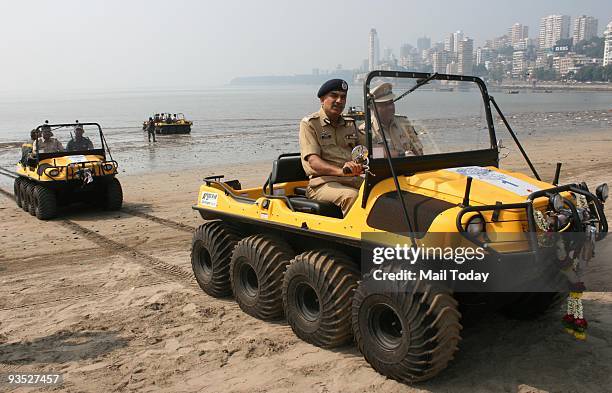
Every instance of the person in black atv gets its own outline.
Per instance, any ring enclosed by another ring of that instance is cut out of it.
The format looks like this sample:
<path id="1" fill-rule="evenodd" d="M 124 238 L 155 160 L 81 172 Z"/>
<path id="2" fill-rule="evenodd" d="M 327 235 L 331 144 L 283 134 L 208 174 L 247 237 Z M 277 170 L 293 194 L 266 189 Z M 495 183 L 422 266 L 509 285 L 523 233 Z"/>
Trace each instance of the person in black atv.
<path id="1" fill-rule="evenodd" d="M 67 151 L 82 151 L 89 150 L 93 149 L 93 144 L 89 138 L 83 136 L 84 132 L 83 126 L 79 125 L 74 130 L 75 134 L 75 138 L 70 140 L 67 145 Z"/>

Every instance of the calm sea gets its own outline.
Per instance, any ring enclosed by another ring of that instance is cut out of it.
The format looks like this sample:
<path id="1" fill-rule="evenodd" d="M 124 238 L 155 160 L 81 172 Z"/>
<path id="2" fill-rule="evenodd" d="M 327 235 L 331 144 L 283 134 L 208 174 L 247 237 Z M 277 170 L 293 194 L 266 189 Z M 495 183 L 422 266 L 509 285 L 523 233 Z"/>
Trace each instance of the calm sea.
<path id="1" fill-rule="evenodd" d="M 31 129 L 48 119 L 52 123 L 72 122 L 77 119 L 83 122 L 99 122 L 103 128 L 114 157 L 125 173 L 159 171 L 270 159 L 284 152 L 298 151 L 297 133 L 300 118 L 319 109 L 319 105 L 315 95 L 317 86 L 271 87 L 224 87 L 194 90 L 69 91 L 38 93 L 0 94 L 0 165 L 11 168 L 19 158 L 20 151 L 16 144 L 27 139 Z M 597 93 L 568 91 L 548 94 L 525 92 L 515 94 L 493 93 L 506 114 L 526 114 L 592 111 L 606 112 L 612 108 L 612 93 Z M 482 116 L 481 106 L 475 93 L 419 91 L 410 96 L 409 109 L 411 116 L 427 119 L 457 119 Z M 157 144 L 149 144 L 142 130 L 142 121 L 157 112 L 184 113 L 194 124 L 191 135 L 175 136 L 158 136 Z M 363 105 L 361 89 L 352 87 L 347 105 Z M 604 127 L 609 125 L 607 118 Z"/>

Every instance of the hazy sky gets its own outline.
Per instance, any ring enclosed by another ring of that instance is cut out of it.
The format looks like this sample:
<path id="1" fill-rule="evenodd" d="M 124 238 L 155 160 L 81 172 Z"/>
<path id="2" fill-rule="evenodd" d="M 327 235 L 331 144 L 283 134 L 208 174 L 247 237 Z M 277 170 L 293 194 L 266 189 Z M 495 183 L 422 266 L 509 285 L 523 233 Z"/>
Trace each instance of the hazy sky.
<path id="1" fill-rule="evenodd" d="M 527 23 L 531 37 L 536 37 L 540 17 L 554 13 L 572 15 L 587 14 L 598 18 L 600 33 L 612 19 L 612 0 L 552 0 L 400 1 L 315 1 L 247 0 L 197 1 L 91 0 L 17 1 L 1 0 L 0 5 L 0 54 L 0 90 L 47 90 L 60 87 L 69 88 L 199 87 L 225 84 L 234 76 L 310 73 L 313 68 L 334 68 L 338 63 L 349 68 L 356 68 L 367 55 L 368 31 L 373 27 L 378 30 L 381 46 L 391 47 L 397 55 L 399 46 L 406 42 L 415 45 L 418 37 L 428 35 L 435 41 L 442 40 L 445 34 L 460 29 L 479 45 L 486 39 L 501 35 L 515 22 Z"/>

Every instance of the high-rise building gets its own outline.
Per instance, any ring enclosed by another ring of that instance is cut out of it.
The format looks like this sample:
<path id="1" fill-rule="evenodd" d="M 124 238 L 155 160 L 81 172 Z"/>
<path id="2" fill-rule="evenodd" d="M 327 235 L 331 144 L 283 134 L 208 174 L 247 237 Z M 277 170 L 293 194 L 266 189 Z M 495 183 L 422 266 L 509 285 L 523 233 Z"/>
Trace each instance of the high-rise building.
<path id="1" fill-rule="evenodd" d="M 510 38 L 511 45 L 514 47 L 523 43 L 526 38 L 528 38 L 528 26 L 519 23 L 515 23 L 511 28 L 509 28 L 508 34 Z"/>
<path id="2" fill-rule="evenodd" d="M 458 51 L 458 46 L 460 41 L 464 39 L 464 35 L 462 31 L 460 30 L 459 30 L 454 33 L 453 34 L 453 52 L 457 53 Z"/>
<path id="3" fill-rule="evenodd" d="M 553 48 L 559 39 L 565 39 L 569 38 L 570 22 L 570 16 L 564 15 L 551 15 L 541 18 L 539 36 L 539 49 L 546 49 Z"/>
<path id="4" fill-rule="evenodd" d="M 403 44 L 400 48 L 400 59 L 405 58 L 407 58 L 413 51 L 414 47 L 412 45 L 405 43 L 407 44 Z"/>
<path id="5" fill-rule="evenodd" d="M 493 60 L 493 51 L 491 48 L 485 47 L 478 47 L 476 53 L 476 65 L 480 65 Z"/>
<path id="6" fill-rule="evenodd" d="M 459 41 L 457 47 L 457 72 L 462 75 L 471 75 L 473 70 L 473 40 L 469 38 L 466 38 Z"/>
<path id="7" fill-rule="evenodd" d="M 452 33 L 445 38 L 444 43 L 444 50 L 450 52 L 454 52 L 454 34 Z"/>
<path id="8" fill-rule="evenodd" d="M 612 20 L 607 26 L 606 30 L 604 32 L 604 47 L 603 62 L 603 66 L 607 66 L 608 64 L 612 64 Z"/>
<path id="9" fill-rule="evenodd" d="M 447 66 L 449 62 L 450 52 L 443 50 L 439 50 L 432 53 L 432 67 L 434 73 L 446 73 Z"/>
<path id="10" fill-rule="evenodd" d="M 369 59 L 368 57 L 369 65 L 369 71 L 375 70 L 378 66 L 380 61 L 380 57 L 379 42 L 378 35 L 376 29 L 372 28 L 369 34 Z"/>
<path id="11" fill-rule="evenodd" d="M 589 16 L 583 15 L 576 18 L 574 22 L 573 37 L 573 44 L 583 40 L 589 40 L 597 35 L 598 21 L 596 18 Z"/>
<path id="12" fill-rule="evenodd" d="M 526 59 L 524 51 L 513 51 L 512 70 L 512 76 L 515 78 L 522 78 L 524 75 L 524 73 L 527 69 Z"/>
<path id="13" fill-rule="evenodd" d="M 420 52 L 421 54 L 423 50 L 430 49 L 431 45 L 431 39 L 428 37 L 421 37 L 417 39 L 417 49 L 420 55 Z"/>

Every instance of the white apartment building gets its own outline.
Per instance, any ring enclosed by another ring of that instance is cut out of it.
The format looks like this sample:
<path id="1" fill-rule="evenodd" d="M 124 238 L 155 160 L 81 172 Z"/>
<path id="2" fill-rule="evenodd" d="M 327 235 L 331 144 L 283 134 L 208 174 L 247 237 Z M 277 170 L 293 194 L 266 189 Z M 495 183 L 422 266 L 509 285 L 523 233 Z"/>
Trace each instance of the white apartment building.
<path id="1" fill-rule="evenodd" d="M 447 67 L 450 57 L 450 52 L 445 50 L 440 50 L 432 53 L 432 67 L 434 73 L 446 73 Z"/>
<path id="2" fill-rule="evenodd" d="M 570 16 L 564 15 L 551 15 L 541 18 L 539 36 L 539 49 L 548 49 L 554 47 L 558 40 L 569 38 L 570 24 Z"/>
<path id="3" fill-rule="evenodd" d="M 606 30 L 604 32 L 604 47 L 603 62 L 603 66 L 607 66 L 608 64 L 612 64 L 612 20 L 607 26 Z"/>
<path id="4" fill-rule="evenodd" d="M 516 49 L 517 45 L 524 45 L 525 41 L 528 37 L 528 26 L 519 23 L 515 23 L 511 28 L 509 28 L 508 34 L 510 38 L 511 45 Z"/>
<path id="5" fill-rule="evenodd" d="M 589 16 L 583 15 L 576 18 L 574 22 L 573 37 L 573 43 L 575 44 L 580 41 L 585 40 L 589 40 L 597 35 L 598 21 L 596 18 Z"/>
<path id="6" fill-rule="evenodd" d="M 524 51 L 514 51 L 513 53 L 512 70 L 512 74 L 513 78 L 518 78 L 522 77 L 527 69 L 527 65 L 525 53 Z"/>
<path id="7" fill-rule="evenodd" d="M 462 75 L 471 75 L 473 70 L 473 40 L 469 38 L 466 38 L 459 41 L 457 47 L 457 72 Z"/>

